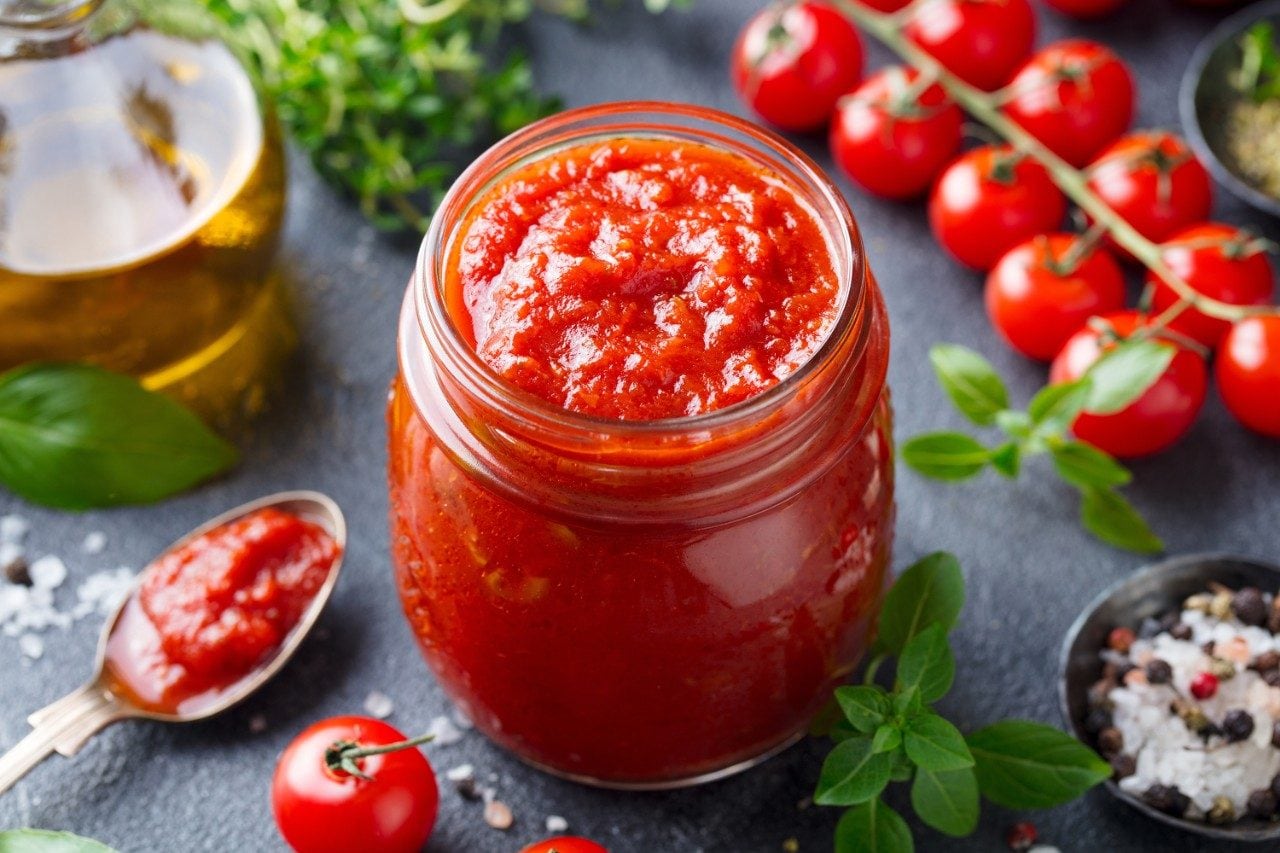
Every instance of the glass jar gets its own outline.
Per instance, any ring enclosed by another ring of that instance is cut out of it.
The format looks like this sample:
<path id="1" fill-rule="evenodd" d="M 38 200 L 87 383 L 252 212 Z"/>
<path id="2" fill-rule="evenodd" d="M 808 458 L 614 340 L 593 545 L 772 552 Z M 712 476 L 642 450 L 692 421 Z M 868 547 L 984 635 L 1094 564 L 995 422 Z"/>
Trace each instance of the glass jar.
<path id="1" fill-rule="evenodd" d="M 857 227 L 840 194 L 805 156 L 774 135 L 728 115 L 689 106 L 632 103 L 573 110 L 524 129 L 489 150 L 455 183 L 433 221 L 405 298 L 399 333 L 399 370 L 389 406 L 391 527 L 396 578 L 407 617 L 438 680 L 479 729 L 529 763 L 578 781 L 624 788 L 668 787 L 705 781 L 745 768 L 795 741 L 863 654 L 887 579 L 894 516 L 891 416 L 886 385 L 888 326 L 881 295 L 865 263 Z M 840 310 L 829 337 L 806 365 L 771 389 L 739 405 L 697 416 L 657 421 L 609 421 L 572 413 L 514 388 L 484 365 L 452 322 L 441 289 L 445 259 L 477 195 L 508 170 L 576 142 L 635 136 L 690 140 L 736 153 L 784 178 L 825 230 L 841 282 Z"/>
<path id="2" fill-rule="evenodd" d="M 264 380 L 294 342 L 278 283 L 271 273 L 284 208 L 285 176 L 280 135 L 244 67 L 225 45 L 212 36 L 216 28 L 196 0 L 167 0 L 135 6 L 123 0 L 0 0 L 0 318 L 0 370 L 31 361 L 87 362 L 137 376 L 145 385 L 176 395 L 212 421 L 229 424 L 261 402 Z"/>

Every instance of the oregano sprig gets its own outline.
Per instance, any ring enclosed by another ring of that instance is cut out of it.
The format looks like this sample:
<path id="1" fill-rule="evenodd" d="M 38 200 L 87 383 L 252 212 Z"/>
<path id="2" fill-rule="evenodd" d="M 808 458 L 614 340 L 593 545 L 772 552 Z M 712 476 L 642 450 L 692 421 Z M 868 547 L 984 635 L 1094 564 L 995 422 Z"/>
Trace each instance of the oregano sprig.
<path id="1" fill-rule="evenodd" d="M 1089 748 L 1056 728 L 1033 722 L 1008 719 L 966 736 L 930 706 L 947 694 L 955 677 L 956 663 L 947 635 L 958 619 L 964 600 L 963 577 L 957 560 L 947 553 L 930 554 L 906 570 L 886 595 L 871 659 L 862 684 L 841 687 L 834 692 L 839 718 L 828 734 L 837 743 L 823 764 L 814 798 L 816 804 L 848 807 L 835 829 L 836 853 L 910 853 L 915 847 L 907 822 L 881 798 L 889 784 L 911 782 L 910 799 L 915 814 L 928 826 L 951 837 L 969 836 L 977 827 L 981 797 L 1011 809 L 1046 808 L 1069 801 L 1110 776 L 1111 767 Z M 891 690 L 877 682 L 878 670 L 892 658 L 897 658 Z"/>
<path id="2" fill-rule="evenodd" d="M 989 467 L 1006 478 L 1017 478 L 1027 456 L 1050 455 L 1054 470 L 1063 481 L 1077 489 L 1081 497 L 1080 516 L 1083 526 L 1099 539 L 1120 548 L 1141 553 L 1162 551 L 1163 543 L 1128 500 L 1118 490 L 1132 480 L 1131 472 L 1106 452 L 1071 437 L 1070 426 L 1080 413 L 1110 414 L 1122 410 L 1143 394 L 1166 370 L 1176 350 L 1153 340 L 1136 338 L 1118 342 L 1080 380 L 1045 387 L 1032 398 L 1025 410 L 1011 409 L 1005 384 L 990 363 L 976 352 L 954 344 L 936 345 L 929 355 L 941 386 L 958 410 L 974 424 L 999 429 L 1004 438 L 989 445 L 961 432 L 935 432 L 916 436 L 905 443 L 902 450 L 903 461 L 923 475 L 948 482 L 971 478 Z"/>

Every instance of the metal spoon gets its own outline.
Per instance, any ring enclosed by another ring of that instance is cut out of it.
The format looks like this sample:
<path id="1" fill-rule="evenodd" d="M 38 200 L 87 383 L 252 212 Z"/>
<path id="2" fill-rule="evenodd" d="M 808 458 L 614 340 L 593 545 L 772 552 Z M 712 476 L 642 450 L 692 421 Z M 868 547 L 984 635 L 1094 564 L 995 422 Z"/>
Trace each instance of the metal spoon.
<path id="1" fill-rule="evenodd" d="M 132 718 L 174 723 L 201 720 L 219 713 L 243 700 L 273 677 L 293 655 L 317 620 L 337 580 L 342 562 L 342 551 L 301 619 L 271 658 L 252 673 L 229 686 L 217 699 L 189 713 L 163 713 L 138 706 L 132 699 L 113 690 L 105 671 L 108 642 L 127 604 L 136 595 L 147 570 L 140 572 L 133 589 L 104 627 L 97 648 L 96 674 L 86 685 L 27 717 L 33 730 L 0 758 L 0 795 L 54 751 L 68 757 L 75 755 L 94 734 L 111 723 Z M 259 509 L 273 507 L 320 525 L 345 551 L 347 526 L 340 508 L 327 495 L 310 491 L 293 491 L 271 495 L 242 505 L 201 525 L 170 546 L 170 551 L 209 531 Z"/>

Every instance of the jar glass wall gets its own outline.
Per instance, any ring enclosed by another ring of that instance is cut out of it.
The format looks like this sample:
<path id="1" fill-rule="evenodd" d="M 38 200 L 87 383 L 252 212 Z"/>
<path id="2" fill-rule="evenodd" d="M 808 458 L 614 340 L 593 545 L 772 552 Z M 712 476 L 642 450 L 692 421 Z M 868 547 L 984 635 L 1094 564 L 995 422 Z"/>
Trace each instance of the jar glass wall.
<path id="1" fill-rule="evenodd" d="M 865 264 L 856 227 L 844 201 L 813 164 L 783 141 L 740 120 L 704 109 L 660 104 L 617 104 L 566 113 L 523 130 L 489 151 L 456 183 L 435 219 L 405 300 L 400 329 L 400 368 L 389 407 L 391 520 L 396 576 L 406 613 L 437 679 L 484 733 L 533 764 L 582 781 L 624 787 L 662 787 L 703 781 L 749 765 L 796 739 L 864 652 L 887 577 L 893 522 L 893 460 L 887 391 L 888 327 L 880 294 Z M 841 282 L 841 305 L 830 336 L 808 363 L 778 385 L 747 402 L 695 417 L 643 422 L 610 421 L 573 414 L 507 385 L 481 363 L 450 320 L 441 286 L 450 246 L 478 194 L 514 167 L 584 141 L 635 137 L 692 141 L 730 151 L 780 176 L 823 226 Z"/>

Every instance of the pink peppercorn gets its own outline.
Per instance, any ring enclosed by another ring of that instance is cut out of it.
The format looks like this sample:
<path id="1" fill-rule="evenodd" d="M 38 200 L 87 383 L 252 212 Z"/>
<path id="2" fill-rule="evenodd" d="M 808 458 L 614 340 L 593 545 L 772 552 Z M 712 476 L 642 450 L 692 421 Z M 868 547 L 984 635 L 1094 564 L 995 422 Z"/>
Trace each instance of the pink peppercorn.
<path id="1" fill-rule="evenodd" d="M 1190 692 L 1197 700 L 1206 700 L 1212 698 L 1216 693 L 1218 688 L 1219 682 L 1218 678 L 1211 673 L 1207 672 L 1201 672 L 1192 679 L 1190 686 Z"/>

